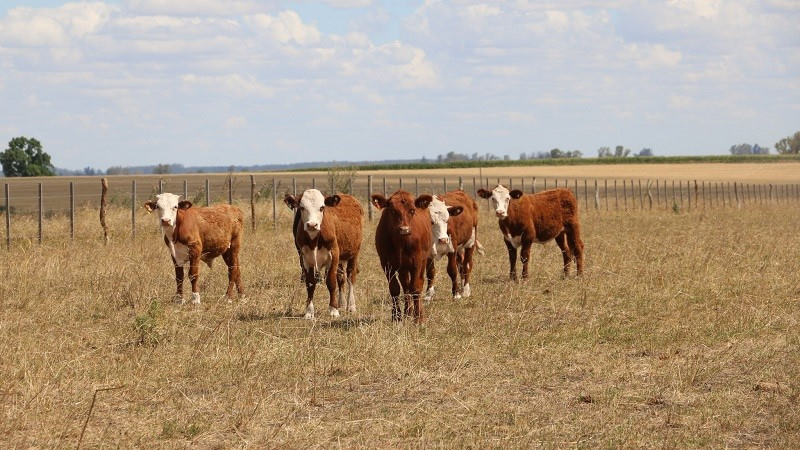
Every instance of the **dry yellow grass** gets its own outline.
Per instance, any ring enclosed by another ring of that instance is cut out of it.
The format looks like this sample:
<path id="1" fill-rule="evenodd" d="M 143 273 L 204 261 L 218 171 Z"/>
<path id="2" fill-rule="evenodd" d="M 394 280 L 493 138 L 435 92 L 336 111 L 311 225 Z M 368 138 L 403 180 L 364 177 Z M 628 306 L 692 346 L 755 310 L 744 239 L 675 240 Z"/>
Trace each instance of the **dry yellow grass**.
<path id="1" fill-rule="evenodd" d="M 424 326 L 391 324 L 385 279 L 379 269 L 373 242 L 375 222 L 366 224 L 355 317 L 311 322 L 282 315 L 288 300 L 299 310 L 305 296 L 290 235 L 288 211 L 282 208 L 277 233 L 266 222 L 245 236 L 241 263 L 249 298 L 229 304 L 222 300 L 226 285 L 224 264 L 201 268 L 202 307 L 173 305 L 173 269 L 154 223 L 141 213 L 136 241 L 130 239 L 127 209 L 111 210 L 112 243 L 102 246 L 95 209 L 80 210 L 76 243 L 51 237 L 42 247 L 34 244 L 35 222 L 20 217 L 15 224 L 21 237 L 3 259 L 0 288 L 0 439 L 6 447 L 75 447 L 84 428 L 83 447 L 480 447 L 792 447 L 800 440 L 799 392 L 800 322 L 800 241 L 795 234 L 800 215 L 795 204 L 688 212 L 581 212 L 588 265 L 584 279 L 560 279 L 560 256 L 554 244 L 534 248 L 531 279 L 520 283 L 508 283 L 506 251 L 495 223 L 484 210 L 479 236 L 488 253 L 476 260 L 472 297 L 457 302 L 441 294 L 427 308 L 429 320 Z M 63 217 L 49 223 L 52 236 L 63 236 L 67 226 Z M 443 266 L 437 281 L 439 294 L 450 291 Z M 324 306 L 324 288 L 316 296 Z"/>

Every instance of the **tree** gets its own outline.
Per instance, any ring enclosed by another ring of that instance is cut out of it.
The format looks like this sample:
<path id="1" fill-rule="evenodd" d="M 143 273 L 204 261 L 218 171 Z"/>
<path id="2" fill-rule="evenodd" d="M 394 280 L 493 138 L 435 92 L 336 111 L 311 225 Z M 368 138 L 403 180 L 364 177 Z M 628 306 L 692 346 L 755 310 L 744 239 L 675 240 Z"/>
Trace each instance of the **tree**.
<path id="1" fill-rule="evenodd" d="M 611 157 L 613 156 L 609 147 L 605 146 L 604 147 L 600 147 L 598 150 L 598 157 L 601 158 L 607 157 Z"/>
<path id="2" fill-rule="evenodd" d="M 23 136 L 11 139 L 8 144 L 8 148 L 4 152 L 0 152 L 0 160 L 5 176 L 10 177 L 53 176 L 55 173 L 55 169 L 51 162 L 51 156 L 43 151 L 41 143 L 37 140 L 33 138 L 27 138 Z"/>
<path id="3" fill-rule="evenodd" d="M 153 170 L 153 174 L 158 174 L 160 175 L 165 174 L 169 174 L 170 172 L 170 168 L 169 164 L 158 164 Z"/>
<path id="4" fill-rule="evenodd" d="M 630 154 L 631 150 L 623 147 L 624 146 L 619 145 L 615 147 L 614 157 L 626 157 Z"/>
<path id="5" fill-rule="evenodd" d="M 636 157 L 650 157 L 654 156 L 652 149 L 648 148 L 643 148 L 637 153 L 633 155 Z"/>
<path id="6" fill-rule="evenodd" d="M 751 145 L 746 143 L 736 145 L 732 145 L 729 150 L 732 155 L 748 155 L 753 154 L 753 149 Z"/>
<path id="7" fill-rule="evenodd" d="M 767 155 L 771 152 L 769 147 L 763 147 L 759 146 L 757 143 L 753 145 L 752 152 L 754 154 L 758 154 Z"/>
<path id="8" fill-rule="evenodd" d="M 796 154 L 800 153 L 800 130 L 792 136 L 787 137 L 782 139 L 775 144 L 776 151 L 780 154 Z"/>

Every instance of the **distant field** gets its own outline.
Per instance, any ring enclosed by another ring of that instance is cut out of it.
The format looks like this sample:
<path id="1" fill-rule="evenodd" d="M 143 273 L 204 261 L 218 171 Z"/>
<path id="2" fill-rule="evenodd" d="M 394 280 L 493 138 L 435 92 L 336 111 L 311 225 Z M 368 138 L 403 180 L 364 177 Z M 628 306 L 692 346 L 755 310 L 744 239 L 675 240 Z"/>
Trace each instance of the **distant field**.
<path id="1" fill-rule="evenodd" d="M 83 434 L 83 448 L 233 448 L 354 448 L 584 448 L 795 447 L 800 439 L 800 327 L 800 241 L 796 232 L 800 216 L 796 201 L 728 207 L 644 210 L 580 212 L 587 257 L 585 278 L 561 279 L 561 257 L 554 244 L 533 248 L 531 279 L 510 284 L 506 251 L 495 221 L 482 203 L 479 235 L 487 254 L 476 259 L 471 298 L 452 301 L 444 266 L 439 264 L 436 299 L 427 306 L 427 325 L 391 324 L 387 283 L 379 267 L 374 245 L 375 222 L 366 222 L 357 293 L 358 313 L 332 321 L 323 314 L 315 323 L 283 314 L 289 302 L 300 312 L 305 296 L 290 231 L 291 214 L 282 206 L 275 232 L 270 221 L 260 221 L 255 233 L 247 229 L 242 252 L 242 272 L 248 299 L 225 303 L 226 271 L 222 262 L 200 269 L 201 308 L 172 304 L 174 270 L 154 220 L 139 207 L 136 240 L 130 238 L 129 210 L 115 203 L 109 213 L 111 244 L 102 245 L 96 208 L 79 209 L 75 244 L 66 239 L 67 222 L 61 215 L 47 223 L 49 237 L 41 247 L 35 244 L 36 222 L 26 214 L 13 223 L 19 238 L 0 266 L 0 440 L 8 448 L 75 448 Z M 318 310 L 325 312 L 325 288 L 317 287 Z M 271 217 L 268 204 L 259 203 L 259 217 Z"/>
<path id="2" fill-rule="evenodd" d="M 550 188 L 558 177 L 562 187 L 566 178 L 572 188 L 577 179 L 581 187 L 585 179 L 590 186 L 596 180 L 602 182 L 608 180 L 637 180 L 688 181 L 794 184 L 800 182 L 800 162 L 772 162 L 768 163 L 698 163 L 676 164 L 550 165 L 477 168 L 372 170 L 358 172 L 353 192 L 363 198 L 367 196 L 367 175 L 373 175 L 373 191 L 383 191 L 383 178 L 387 179 L 387 191 L 392 192 L 400 187 L 401 177 L 405 188 L 414 192 L 418 183 L 420 191 L 441 192 L 446 178 L 448 190 L 457 187 L 459 177 L 463 177 L 465 189 L 472 192 L 473 178 L 479 187 L 481 174 L 492 186 L 499 179 L 508 185 L 509 177 L 514 185 L 530 187 L 535 176 L 538 189 L 544 188 L 544 179 L 549 179 Z M 205 179 L 209 181 L 212 202 L 227 201 L 227 174 L 172 174 L 166 175 L 109 176 L 110 200 L 119 204 L 130 204 L 133 180 L 137 182 L 137 203 L 143 203 L 158 192 L 159 180 L 163 181 L 164 191 L 182 194 L 185 179 L 189 199 L 205 201 Z M 43 178 L 8 178 L 1 180 L 10 185 L 12 206 L 21 211 L 32 211 L 38 206 L 38 183 L 43 183 L 44 211 L 63 211 L 69 208 L 69 182 L 74 182 L 76 204 L 98 204 L 100 197 L 100 177 L 47 177 Z M 302 172 L 277 172 L 253 174 L 261 199 L 271 195 L 272 177 L 276 178 L 279 198 L 291 191 L 293 177 L 300 192 L 313 184 L 324 190 L 328 182 L 328 174 L 324 171 L 306 171 Z M 233 173 L 233 198 L 250 201 L 250 174 Z"/>

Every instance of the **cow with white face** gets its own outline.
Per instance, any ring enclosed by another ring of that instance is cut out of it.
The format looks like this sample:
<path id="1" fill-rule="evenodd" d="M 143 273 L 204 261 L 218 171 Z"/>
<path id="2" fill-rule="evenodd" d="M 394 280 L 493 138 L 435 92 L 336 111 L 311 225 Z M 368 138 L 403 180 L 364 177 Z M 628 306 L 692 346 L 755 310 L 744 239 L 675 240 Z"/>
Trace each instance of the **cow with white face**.
<path id="1" fill-rule="evenodd" d="M 495 215 L 500 219 L 508 218 L 508 211 L 511 198 L 510 192 L 507 188 L 500 184 L 498 184 L 491 192 L 488 197 L 491 203 L 491 208 L 495 209 Z M 487 198 L 484 193 L 481 197 Z M 486 192 L 482 188 L 481 191 Z"/>
<path id="2" fill-rule="evenodd" d="M 196 208 L 188 200 L 180 201 L 180 196 L 170 193 L 163 193 L 156 196 L 156 201 L 148 201 L 144 206 L 150 212 L 156 212 L 156 218 L 164 236 L 164 241 L 170 252 L 175 269 L 177 289 L 176 297 L 179 302 L 183 302 L 184 265 L 189 264 L 189 276 L 192 287 L 192 303 L 200 304 L 200 296 L 198 288 L 199 262 L 203 260 L 210 268 L 215 257 L 222 256 L 228 268 L 229 284 L 226 296 L 230 302 L 235 287 L 239 294 L 243 296 L 239 264 L 239 254 L 243 225 L 243 212 L 233 205 L 218 205 L 210 207 Z"/>
<path id="3" fill-rule="evenodd" d="M 317 189 L 308 189 L 297 198 L 291 195 L 286 195 L 284 201 L 291 209 L 295 210 L 294 233 L 296 247 L 299 253 L 307 290 L 307 300 L 305 318 L 312 319 L 315 315 L 313 299 L 318 274 L 325 274 L 326 284 L 330 293 L 329 315 L 338 318 L 340 303 L 346 301 L 347 312 L 355 312 L 355 280 L 360 249 L 363 217 L 363 209 L 358 201 L 350 195 L 338 194 L 326 197 Z M 345 286 L 350 286 L 346 300 L 344 294 Z"/>
<path id="4" fill-rule="evenodd" d="M 474 251 L 482 252 L 482 247 L 476 238 L 478 214 L 477 205 L 474 200 L 461 190 L 455 190 L 439 196 L 434 196 L 428 208 L 432 227 L 432 245 L 427 264 L 427 277 L 428 287 L 425 294 L 425 299 L 429 301 L 433 298 L 435 291 L 434 283 L 435 269 L 435 262 L 447 255 L 448 263 L 447 270 L 452 282 L 452 294 L 454 299 L 471 296 L 471 289 L 469 284 L 473 261 Z M 461 276 L 461 286 L 459 289 L 459 272 Z"/>

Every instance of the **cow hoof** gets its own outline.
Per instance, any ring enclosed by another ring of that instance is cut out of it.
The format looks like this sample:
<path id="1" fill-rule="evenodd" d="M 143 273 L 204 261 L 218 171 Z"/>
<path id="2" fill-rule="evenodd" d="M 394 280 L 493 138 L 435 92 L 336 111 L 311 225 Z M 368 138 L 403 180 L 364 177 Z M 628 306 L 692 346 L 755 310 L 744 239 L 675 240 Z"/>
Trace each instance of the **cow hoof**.
<path id="1" fill-rule="evenodd" d="M 355 313 L 356 311 L 356 306 L 354 305 L 352 305 L 347 307 L 347 311 L 350 313 Z"/>
<path id="2" fill-rule="evenodd" d="M 176 295 L 174 299 L 174 303 L 178 305 L 183 305 L 185 301 L 183 297 L 182 296 L 178 296 Z"/>
<path id="3" fill-rule="evenodd" d="M 329 307 L 329 316 L 334 317 L 339 317 L 340 315 L 340 314 L 337 308 L 331 307 Z"/>
<path id="4" fill-rule="evenodd" d="M 435 289 L 431 287 L 431 288 L 428 289 L 425 294 L 424 299 L 426 302 L 430 302 L 433 298 L 435 293 Z"/>
<path id="5" fill-rule="evenodd" d="M 471 289 L 468 283 L 463 287 L 462 291 L 462 295 L 464 298 L 472 296 L 471 295 Z"/>
<path id="6" fill-rule="evenodd" d="M 462 297 L 462 295 L 458 293 L 456 293 L 453 297 L 454 300 L 460 300 Z"/>
<path id="7" fill-rule="evenodd" d="M 311 312 L 306 312 L 304 316 L 304 319 L 309 320 L 313 320 L 314 318 L 314 314 Z"/>
<path id="8" fill-rule="evenodd" d="M 198 305 L 201 303 L 200 298 L 200 294 L 198 293 L 193 293 L 192 296 L 192 303 L 196 305 Z"/>

